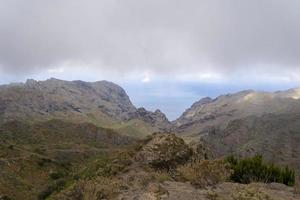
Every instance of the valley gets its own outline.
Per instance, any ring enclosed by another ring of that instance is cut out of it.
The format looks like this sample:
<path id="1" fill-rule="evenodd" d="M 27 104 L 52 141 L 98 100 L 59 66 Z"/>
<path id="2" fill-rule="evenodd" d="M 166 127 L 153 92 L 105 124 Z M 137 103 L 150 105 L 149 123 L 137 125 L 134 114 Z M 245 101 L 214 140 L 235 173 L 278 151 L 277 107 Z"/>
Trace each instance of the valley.
<path id="1" fill-rule="evenodd" d="M 160 110 L 148 111 L 144 108 L 136 108 L 131 102 L 124 89 L 113 83 L 105 81 L 92 82 L 76 81 L 65 81 L 57 79 L 49 79 L 45 81 L 29 80 L 25 83 L 4 85 L 0 86 L 0 200 L 17 199 L 25 200 L 38 199 L 94 200 L 103 199 L 205 199 L 210 200 L 233 199 L 264 199 L 293 200 L 299 199 L 300 151 L 300 89 L 293 89 L 272 93 L 249 90 L 231 94 L 222 95 L 214 99 L 207 97 L 196 102 L 174 121 L 170 122 Z M 296 183 L 292 187 L 277 183 L 255 183 L 245 184 L 235 183 L 230 180 L 231 173 L 225 160 L 230 154 L 241 159 L 261 155 L 266 163 L 272 163 L 283 168 L 287 166 L 295 172 Z"/>

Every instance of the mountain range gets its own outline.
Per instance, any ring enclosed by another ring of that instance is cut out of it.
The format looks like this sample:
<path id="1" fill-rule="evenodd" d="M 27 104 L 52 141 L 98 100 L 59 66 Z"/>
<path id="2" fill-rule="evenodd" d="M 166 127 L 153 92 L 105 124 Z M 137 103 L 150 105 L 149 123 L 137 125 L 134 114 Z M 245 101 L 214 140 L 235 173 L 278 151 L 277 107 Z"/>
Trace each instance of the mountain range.
<path id="1" fill-rule="evenodd" d="M 300 175 L 300 89 L 293 89 L 271 93 L 247 90 L 231 94 L 225 94 L 213 99 L 209 97 L 203 98 L 196 102 L 177 119 L 170 122 L 165 115 L 158 109 L 154 112 L 135 107 L 130 100 L 124 89 L 114 83 L 106 81 L 91 82 L 77 81 L 66 81 L 52 78 L 45 81 L 28 80 L 24 83 L 17 83 L 0 86 L 0 165 L 2 176 L 0 176 L 0 192 L 19 198 L 25 193 L 29 200 L 31 196 L 42 195 L 41 199 L 50 195 L 53 191 L 49 192 L 49 178 L 44 174 L 59 173 L 59 177 L 71 174 L 81 177 L 92 173 L 89 167 L 94 166 L 92 158 L 99 157 L 105 160 L 125 145 L 131 145 L 145 138 L 153 133 L 173 133 L 193 146 L 201 145 L 215 158 L 220 158 L 230 155 L 245 157 L 261 154 L 267 161 L 284 166 L 289 165 Z M 12 192 L 14 187 L 18 187 L 19 193 Z M 41 177 L 38 181 L 27 176 Z M 55 177 L 50 184 L 58 184 Z M 32 175 L 23 174 L 27 169 Z M 46 186 L 46 191 L 41 192 Z"/>

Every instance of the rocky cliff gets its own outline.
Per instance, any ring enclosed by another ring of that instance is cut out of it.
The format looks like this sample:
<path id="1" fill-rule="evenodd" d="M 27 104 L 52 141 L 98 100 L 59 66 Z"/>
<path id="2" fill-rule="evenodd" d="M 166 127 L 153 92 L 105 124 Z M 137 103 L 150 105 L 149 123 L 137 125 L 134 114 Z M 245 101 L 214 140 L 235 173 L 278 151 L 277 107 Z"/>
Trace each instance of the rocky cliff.
<path id="1" fill-rule="evenodd" d="M 45 81 L 28 80 L 23 84 L 15 84 L 0 86 L 0 123 L 13 120 L 43 121 L 55 118 L 78 122 L 91 122 L 97 125 L 107 127 L 115 127 L 133 120 L 140 120 L 148 126 L 152 127 L 156 130 L 165 129 L 169 124 L 167 118 L 160 111 L 152 112 L 142 109 L 137 109 L 131 102 L 125 91 L 119 86 L 111 82 L 105 81 L 92 82 L 74 81 L 65 81 L 51 78 Z"/>

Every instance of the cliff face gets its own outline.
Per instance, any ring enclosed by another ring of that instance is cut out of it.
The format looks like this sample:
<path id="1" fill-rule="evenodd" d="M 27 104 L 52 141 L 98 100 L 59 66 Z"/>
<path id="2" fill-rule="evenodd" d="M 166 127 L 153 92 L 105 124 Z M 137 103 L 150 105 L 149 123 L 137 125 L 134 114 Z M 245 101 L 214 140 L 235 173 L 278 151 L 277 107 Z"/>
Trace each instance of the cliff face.
<path id="1" fill-rule="evenodd" d="M 113 83 L 105 81 L 92 82 L 74 81 L 66 81 L 55 79 L 50 79 L 45 81 L 28 80 L 25 84 L 20 84 L 6 85 L 0 87 L 0 120 L 3 122 L 15 119 L 21 120 L 40 121 L 56 118 L 74 121 L 85 121 L 94 123 L 103 126 L 107 126 L 136 119 L 141 120 L 149 125 L 159 129 L 163 129 L 169 123 L 165 116 L 159 112 L 151 112 L 144 110 L 137 109 L 131 102 L 125 91 L 119 86 Z"/>

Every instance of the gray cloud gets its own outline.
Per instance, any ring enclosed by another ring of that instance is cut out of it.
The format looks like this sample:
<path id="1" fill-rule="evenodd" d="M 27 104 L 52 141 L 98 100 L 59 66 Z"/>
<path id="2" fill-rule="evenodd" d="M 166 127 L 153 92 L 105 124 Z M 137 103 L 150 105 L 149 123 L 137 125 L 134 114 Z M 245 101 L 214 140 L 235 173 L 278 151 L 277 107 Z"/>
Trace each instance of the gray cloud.
<path id="1" fill-rule="evenodd" d="M 254 69 L 262 66 L 267 70 L 279 72 L 284 68 L 288 70 L 298 69 L 300 64 L 300 1 L 296 0 L 167 0 L 49 0 L 42 1 L 38 0 L 0 0 L 0 68 L 3 73 L 11 74 L 39 72 L 68 61 L 83 63 L 101 69 L 112 69 L 121 73 L 136 70 L 151 70 L 155 72 L 165 74 L 178 72 L 183 73 L 192 71 L 213 70 L 226 74 L 236 71 Z"/>

